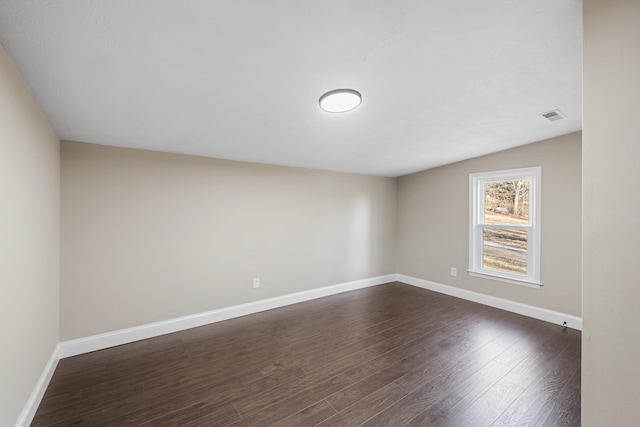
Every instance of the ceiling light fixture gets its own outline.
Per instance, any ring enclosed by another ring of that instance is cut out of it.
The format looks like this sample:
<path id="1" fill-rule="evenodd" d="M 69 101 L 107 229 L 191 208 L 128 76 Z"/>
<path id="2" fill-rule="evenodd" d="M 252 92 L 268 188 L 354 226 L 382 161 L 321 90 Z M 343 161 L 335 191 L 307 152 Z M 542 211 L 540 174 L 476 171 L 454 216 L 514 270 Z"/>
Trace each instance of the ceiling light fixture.
<path id="1" fill-rule="evenodd" d="M 359 106 L 362 100 L 362 96 L 358 91 L 351 89 L 336 89 L 326 93 L 320 97 L 319 102 L 320 107 L 325 111 L 333 113 L 340 113 L 352 110 Z"/>

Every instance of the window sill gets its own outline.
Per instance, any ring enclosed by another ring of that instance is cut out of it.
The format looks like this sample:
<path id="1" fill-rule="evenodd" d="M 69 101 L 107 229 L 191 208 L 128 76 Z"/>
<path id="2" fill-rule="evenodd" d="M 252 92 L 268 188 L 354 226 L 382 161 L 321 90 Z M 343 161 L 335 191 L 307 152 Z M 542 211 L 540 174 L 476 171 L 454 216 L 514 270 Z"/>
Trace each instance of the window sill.
<path id="1" fill-rule="evenodd" d="M 470 270 L 466 270 L 470 276 L 499 281 L 526 287 L 539 289 L 543 287 L 542 283 L 504 277 L 496 275 L 489 274 Z"/>

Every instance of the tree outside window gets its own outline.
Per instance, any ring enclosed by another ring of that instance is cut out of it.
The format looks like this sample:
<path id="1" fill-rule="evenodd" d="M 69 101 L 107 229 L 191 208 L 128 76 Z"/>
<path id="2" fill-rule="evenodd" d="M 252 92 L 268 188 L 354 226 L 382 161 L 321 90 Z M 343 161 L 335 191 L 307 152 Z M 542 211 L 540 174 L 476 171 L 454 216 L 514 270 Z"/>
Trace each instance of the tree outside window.
<path id="1" fill-rule="evenodd" d="M 540 168 L 532 168 L 471 174 L 470 179 L 471 202 L 470 211 L 470 274 L 476 274 L 529 284 L 539 288 L 539 243 L 540 229 L 539 224 Z"/>

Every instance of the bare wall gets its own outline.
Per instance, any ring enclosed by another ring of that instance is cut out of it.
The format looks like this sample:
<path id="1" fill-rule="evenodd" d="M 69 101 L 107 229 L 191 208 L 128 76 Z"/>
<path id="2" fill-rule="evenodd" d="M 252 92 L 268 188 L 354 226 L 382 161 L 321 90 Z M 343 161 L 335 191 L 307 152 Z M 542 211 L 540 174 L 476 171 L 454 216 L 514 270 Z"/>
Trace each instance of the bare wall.
<path id="1" fill-rule="evenodd" d="M 640 400 L 640 311 L 638 304 L 640 293 L 638 274 L 640 259 L 640 43 L 640 3 L 636 0 L 586 0 L 584 6 L 584 82 L 583 225 L 584 237 L 583 273 L 584 277 L 583 304 L 584 320 L 582 378 L 582 420 L 584 426 L 625 426 L 638 425 L 637 405 Z"/>
<path id="2" fill-rule="evenodd" d="M 2 347 L 0 354 L 0 426 L 13 426 L 58 342 L 58 331 L 60 212 L 59 140 L 4 49 L 0 46 L 0 286 L 2 294 L 0 301 L 0 324 Z"/>
<path id="3" fill-rule="evenodd" d="M 398 181 L 397 268 L 398 273 L 576 316 L 581 316 L 581 132 L 556 138 L 402 177 Z M 542 166 L 542 207 L 541 278 L 544 288 L 536 289 L 470 276 L 466 272 L 469 265 L 469 173 L 519 168 L 531 166 Z M 459 273 L 455 278 L 450 275 L 450 267 L 456 267 Z"/>
<path id="4" fill-rule="evenodd" d="M 61 340 L 67 340 L 287 294 L 395 272 L 396 179 L 246 163 L 62 141 L 62 237 Z M 252 277 L 261 278 L 261 288 L 252 289 Z"/>

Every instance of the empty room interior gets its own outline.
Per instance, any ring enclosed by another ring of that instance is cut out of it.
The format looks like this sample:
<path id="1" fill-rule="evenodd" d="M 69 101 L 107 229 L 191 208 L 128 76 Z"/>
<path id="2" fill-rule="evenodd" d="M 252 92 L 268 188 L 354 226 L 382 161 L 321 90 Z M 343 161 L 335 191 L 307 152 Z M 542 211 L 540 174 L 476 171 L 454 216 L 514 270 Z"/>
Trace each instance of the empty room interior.
<path id="1" fill-rule="evenodd" d="M 640 3 L 634 0 L 446 1 L 261 2 L 0 0 L 0 271 L 1 307 L 0 426 L 264 426 L 503 426 L 508 425 L 637 426 L 635 407 L 640 399 L 640 315 L 635 298 L 640 296 L 635 267 L 640 259 L 640 50 Z"/>

